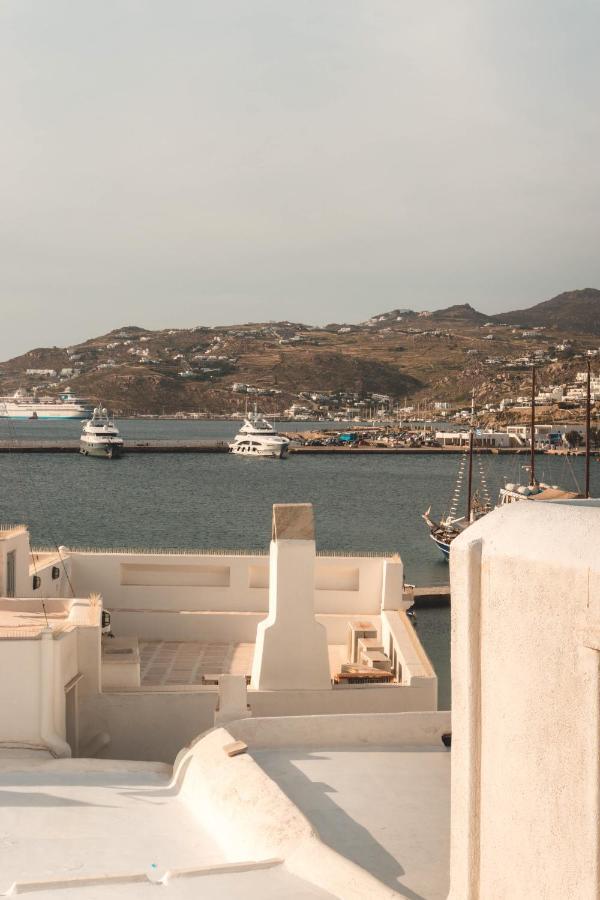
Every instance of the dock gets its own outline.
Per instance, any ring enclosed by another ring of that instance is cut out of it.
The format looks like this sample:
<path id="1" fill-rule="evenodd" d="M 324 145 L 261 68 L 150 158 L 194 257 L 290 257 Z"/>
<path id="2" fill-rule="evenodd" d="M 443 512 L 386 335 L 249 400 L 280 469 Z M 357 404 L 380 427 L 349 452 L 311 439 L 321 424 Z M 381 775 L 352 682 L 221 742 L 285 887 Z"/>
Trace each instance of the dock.
<path id="1" fill-rule="evenodd" d="M 125 454 L 136 453 L 228 453 L 229 449 L 227 441 L 181 441 L 165 440 L 131 441 L 127 440 L 124 449 Z M 34 441 L 0 441 L 0 453 L 79 453 L 80 446 L 79 439 L 73 440 L 49 441 L 38 440 Z"/>
<path id="2" fill-rule="evenodd" d="M 417 609 L 422 608 L 441 607 L 450 605 L 450 585 L 437 586 L 415 587 L 414 592 L 414 605 Z"/>
<path id="3" fill-rule="evenodd" d="M 293 446 L 289 449 L 290 454 L 310 455 L 335 454 L 344 456 L 365 455 L 392 455 L 415 454 L 444 455 L 461 454 L 465 452 L 465 447 L 385 447 L 363 446 L 350 447 L 331 445 L 324 446 Z M 125 439 L 124 453 L 228 453 L 228 441 L 188 440 L 154 440 L 138 441 Z M 0 453 L 79 453 L 79 439 L 57 441 L 35 440 L 0 440 Z M 504 449 L 478 448 L 476 453 L 524 453 L 523 448 L 508 448 Z"/>
<path id="4" fill-rule="evenodd" d="M 361 445 L 355 446 L 325 445 L 322 446 L 306 446 L 290 447 L 290 453 L 309 454 L 328 454 L 355 455 L 361 454 L 398 455 L 406 454 L 433 455 L 441 455 L 464 454 L 469 449 L 465 446 L 427 447 L 394 447 Z M 478 454 L 502 455 L 507 454 L 527 454 L 531 452 L 526 448 L 519 447 L 503 448 L 479 447 L 474 451 Z M 536 450 L 536 454 L 540 452 Z"/>

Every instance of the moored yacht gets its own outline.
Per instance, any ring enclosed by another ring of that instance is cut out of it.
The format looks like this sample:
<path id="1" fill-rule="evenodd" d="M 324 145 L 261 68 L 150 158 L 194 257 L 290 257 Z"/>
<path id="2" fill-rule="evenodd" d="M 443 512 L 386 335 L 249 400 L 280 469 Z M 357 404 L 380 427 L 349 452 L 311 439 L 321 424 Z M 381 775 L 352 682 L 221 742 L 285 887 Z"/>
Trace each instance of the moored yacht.
<path id="1" fill-rule="evenodd" d="M 278 434 L 270 423 L 255 410 L 245 418 L 244 424 L 229 447 L 232 453 L 243 455 L 278 458 L 283 459 L 288 455 L 290 440 Z"/>
<path id="2" fill-rule="evenodd" d="M 99 406 L 93 410 L 92 418 L 84 423 L 80 440 L 80 452 L 84 455 L 96 456 L 110 459 L 121 457 L 123 450 L 123 440 L 120 436 L 113 420 L 109 417 L 106 409 Z"/>

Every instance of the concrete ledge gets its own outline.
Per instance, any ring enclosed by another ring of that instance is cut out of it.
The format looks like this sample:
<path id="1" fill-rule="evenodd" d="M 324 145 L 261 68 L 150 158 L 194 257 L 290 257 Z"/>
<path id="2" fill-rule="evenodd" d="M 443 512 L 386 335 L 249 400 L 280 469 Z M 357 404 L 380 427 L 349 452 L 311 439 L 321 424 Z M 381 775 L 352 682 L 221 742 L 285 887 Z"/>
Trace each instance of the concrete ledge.
<path id="1" fill-rule="evenodd" d="M 278 747 L 291 746 L 305 748 L 351 747 L 359 745 L 407 747 L 422 746 L 442 746 L 441 736 L 451 730 L 451 712 L 400 712 L 402 713 L 349 714 L 320 716 L 298 716 L 282 718 L 252 718 L 229 723 L 227 728 L 236 740 L 244 740 L 251 748 Z"/>
<path id="2" fill-rule="evenodd" d="M 253 748 L 282 746 L 305 747 L 349 746 L 361 744 L 407 748 L 442 748 L 441 735 L 450 729 L 450 713 L 411 713 L 392 715 L 332 716 L 325 719 L 315 716 L 274 719 L 247 719 L 228 724 L 227 728 L 216 728 L 201 737 L 178 755 L 173 768 L 173 782 L 184 801 L 210 819 L 216 839 L 222 839 L 234 854 L 283 859 L 288 870 L 337 897 L 347 900 L 391 900 L 406 896 L 385 885 L 365 870 L 324 843 L 305 816 L 250 755 Z M 223 748 L 235 740 L 242 740 L 248 744 L 250 752 L 229 758 Z"/>
<path id="3" fill-rule="evenodd" d="M 278 786 L 247 753 L 230 758 L 222 748 L 234 740 L 233 734 L 226 728 L 217 728 L 200 738 L 179 754 L 173 769 L 173 784 L 177 786 L 183 800 L 211 820 L 214 836 L 238 855 L 283 858 L 287 869 L 299 877 L 344 900 L 395 900 L 405 896 L 387 887 L 367 872 L 323 843 L 307 819 Z"/>
<path id="4" fill-rule="evenodd" d="M 181 869 L 170 869 L 162 873 L 158 873 L 156 879 L 152 879 L 147 873 L 133 873 L 129 874 L 79 877 L 56 879 L 39 880 L 27 882 L 14 882 L 2 896 L 10 896 L 62 889 L 80 889 L 88 887 L 116 886 L 121 885 L 153 883 L 159 885 L 166 885 L 169 881 L 180 878 L 196 878 L 204 876 L 237 873 L 273 868 L 283 865 L 283 860 L 278 858 L 260 860 L 244 861 Z"/>

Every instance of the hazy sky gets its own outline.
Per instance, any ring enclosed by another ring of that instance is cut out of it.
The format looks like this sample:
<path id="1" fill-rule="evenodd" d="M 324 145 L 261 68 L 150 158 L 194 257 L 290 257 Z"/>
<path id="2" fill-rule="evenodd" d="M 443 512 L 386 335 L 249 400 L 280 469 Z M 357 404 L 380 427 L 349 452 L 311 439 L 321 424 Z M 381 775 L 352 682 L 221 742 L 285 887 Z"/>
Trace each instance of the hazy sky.
<path id="1" fill-rule="evenodd" d="M 0 7 L 0 359 L 40 345 L 65 345 L 128 323 L 156 327 L 288 318 L 307 322 L 356 321 L 397 306 L 433 308 L 466 301 L 487 312 L 525 306 L 566 289 L 600 285 L 600 3 L 596 0 L 99 0 L 2 0 Z"/>

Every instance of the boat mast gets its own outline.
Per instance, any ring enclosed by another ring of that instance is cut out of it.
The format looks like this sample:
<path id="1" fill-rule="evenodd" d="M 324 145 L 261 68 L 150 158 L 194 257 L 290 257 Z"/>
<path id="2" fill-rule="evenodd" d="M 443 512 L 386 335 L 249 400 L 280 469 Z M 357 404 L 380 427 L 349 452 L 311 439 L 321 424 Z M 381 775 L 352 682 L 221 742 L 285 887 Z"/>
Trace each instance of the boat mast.
<path id="1" fill-rule="evenodd" d="M 530 444 L 531 448 L 530 469 L 530 482 L 533 487 L 537 484 L 535 476 L 535 431 L 536 411 L 535 406 L 536 384 L 536 371 L 535 366 L 532 366 L 532 382 L 531 405 L 531 440 Z"/>
<path id="2" fill-rule="evenodd" d="M 585 498 L 590 498 L 590 460 L 591 438 L 591 362 L 588 358 L 587 363 L 587 379 L 586 402 L 586 414 L 585 457 Z"/>
<path id="3" fill-rule="evenodd" d="M 471 518 L 472 490 L 473 453 L 474 441 L 474 388 L 472 394 L 470 427 L 469 432 L 469 460 L 468 469 L 467 492 L 466 522 L 470 524 Z"/>

